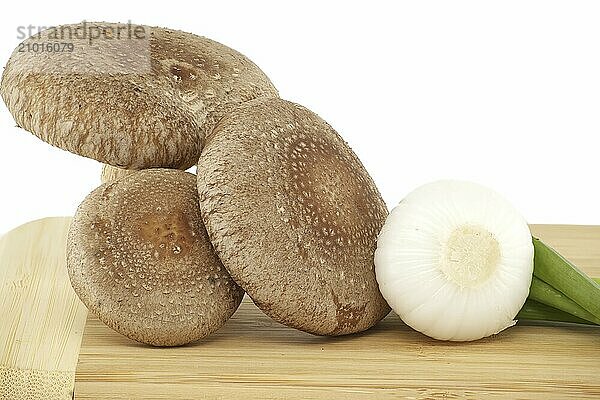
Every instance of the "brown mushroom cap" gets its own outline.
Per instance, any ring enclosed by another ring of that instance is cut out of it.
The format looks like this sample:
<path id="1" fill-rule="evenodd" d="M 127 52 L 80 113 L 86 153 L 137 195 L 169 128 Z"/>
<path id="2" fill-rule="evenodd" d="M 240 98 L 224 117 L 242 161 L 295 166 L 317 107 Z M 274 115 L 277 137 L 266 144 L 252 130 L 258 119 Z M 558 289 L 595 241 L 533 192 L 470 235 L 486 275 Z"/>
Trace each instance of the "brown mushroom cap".
<path id="1" fill-rule="evenodd" d="M 206 144 L 198 165 L 198 186 L 202 216 L 210 238 L 219 256 L 233 278 L 265 313 L 281 323 L 310 333 L 322 335 L 342 335 L 366 330 L 385 316 L 390 310 L 379 291 L 374 272 L 374 256 L 377 236 L 387 216 L 387 209 L 373 181 L 357 157 L 342 139 L 326 122 L 304 107 L 280 99 L 262 99 L 247 103 L 221 120 Z"/>
<path id="2" fill-rule="evenodd" d="M 136 172 L 113 183 L 104 184 L 92 192 L 79 207 L 69 232 L 67 266 L 73 288 L 86 306 L 111 328 L 134 340 L 157 346 L 172 346 L 186 344 L 206 336 L 220 328 L 236 310 L 242 300 L 243 292 L 233 281 L 214 252 L 201 219 L 194 175 L 176 170 L 155 169 Z"/>
<path id="3" fill-rule="evenodd" d="M 130 169 L 161 167 L 184 169 L 196 164 L 206 135 L 223 115 L 243 102 L 260 97 L 277 97 L 277 90 L 259 68 L 239 52 L 209 39 L 184 32 L 155 27 L 108 23 L 90 23 L 86 22 L 49 29 L 24 41 L 24 46 L 15 49 L 3 73 L 0 92 L 17 124 L 47 142 L 62 149 L 115 166 Z M 58 42 L 58 51 L 33 51 Z M 72 52 L 61 43 L 74 44 Z"/>

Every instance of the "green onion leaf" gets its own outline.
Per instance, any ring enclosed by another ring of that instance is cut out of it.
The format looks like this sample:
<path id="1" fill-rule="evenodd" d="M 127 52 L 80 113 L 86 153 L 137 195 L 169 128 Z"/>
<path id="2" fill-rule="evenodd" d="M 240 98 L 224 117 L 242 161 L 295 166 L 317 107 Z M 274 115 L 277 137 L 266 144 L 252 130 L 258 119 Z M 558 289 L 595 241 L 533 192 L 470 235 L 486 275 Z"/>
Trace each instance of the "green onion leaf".
<path id="1" fill-rule="evenodd" d="M 600 325 L 600 320 L 586 310 L 578 304 L 556 289 L 545 282 L 534 276 L 532 282 L 530 289 L 529 298 L 530 299 L 570 314 L 579 318 L 584 319 L 592 323 Z"/>
<path id="2" fill-rule="evenodd" d="M 537 289 L 535 278 L 532 287 L 537 290 L 536 301 L 562 309 L 566 312 L 572 313 L 575 309 L 565 301 L 567 297 L 588 313 L 587 316 L 592 315 L 594 323 L 600 321 L 600 284 L 593 280 L 554 250 L 535 237 L 533 240 L 535 252 L 534 261 L 534 276 L 565 296 L 558 298 L 556 294 L 537 282 Z M 574 314 L 587 320 L 579 311 L 580 315 Z"/>
<path id="3" fill-rule="evenodd" d="M 529 298 L 525 303 L 523 307 L 514 319 L 521 320 L 529 320 L 555 322 L 564 322 L 582 324 L 593 324 L 590 322 L 560 310 L 538 302 Z"/>

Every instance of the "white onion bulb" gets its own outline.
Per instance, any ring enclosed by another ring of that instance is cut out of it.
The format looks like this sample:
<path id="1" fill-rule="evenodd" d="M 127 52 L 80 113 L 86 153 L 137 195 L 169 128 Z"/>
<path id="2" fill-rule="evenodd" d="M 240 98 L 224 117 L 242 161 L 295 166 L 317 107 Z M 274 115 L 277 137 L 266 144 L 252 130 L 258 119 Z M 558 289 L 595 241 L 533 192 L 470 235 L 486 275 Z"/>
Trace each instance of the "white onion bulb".
<path id="1" fill-rule="evenodd" d="M 528 295 L 533 272 L 533 247 L 531 233 L 526 222 L 516 209 L 497 193 L 474 183 L 458 181 L 439 181 L 420 187 L 408 195 L 389 215 L 378 240 L 375 258 L 376 274 L 380 289 L 387 302 L 406 324 L 428 336 L 441 340 L 464 341 L 475 340 L 497 333 L 514 324 L 514 318 L 523 305 Z"/>

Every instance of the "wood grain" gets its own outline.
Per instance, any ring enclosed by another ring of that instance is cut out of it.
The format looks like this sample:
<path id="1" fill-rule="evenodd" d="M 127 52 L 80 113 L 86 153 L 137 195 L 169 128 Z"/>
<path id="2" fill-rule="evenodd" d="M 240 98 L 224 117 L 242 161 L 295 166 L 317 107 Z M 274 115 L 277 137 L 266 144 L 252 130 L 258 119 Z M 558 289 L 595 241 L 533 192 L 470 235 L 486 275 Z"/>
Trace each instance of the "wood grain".
<path id="1" fill-rule="evenodd" d="M 0 399 L 21 400 L 65 400 L 72 399 L 79 349 L 88 311 L 73 291 L 68 277 L 65 260 L 66 237 L 71 221 L 71 217 L 57 217 L 35 221 L 19 227 L 0 238 Z"/>
<path id="2" fill-rule="evenodd" d="M 600 397 L 600 329 L 594 327 L 564 326 L 516 326 L 494 337 L 463 344 L 434 341 L 408 328 L 393 314 L 369 331 L 362 334 L 335 338 L 316 337 L 278 325 L 262 313 L 246 298 L 237 313 L 217 334 L 190 346 L 168 349 L 149 348 L 131 341 L 110 330 L 91 315 L 87 320 L 76 376 L 75 399 L 308 399 L 369 399 L 373 398 L 452 399 L 504 399 L 509 398 L 580 399 Z M 572 226 L 533 226 L 533 232 L 593 276 L 600 276 L 600 227 Z"/>

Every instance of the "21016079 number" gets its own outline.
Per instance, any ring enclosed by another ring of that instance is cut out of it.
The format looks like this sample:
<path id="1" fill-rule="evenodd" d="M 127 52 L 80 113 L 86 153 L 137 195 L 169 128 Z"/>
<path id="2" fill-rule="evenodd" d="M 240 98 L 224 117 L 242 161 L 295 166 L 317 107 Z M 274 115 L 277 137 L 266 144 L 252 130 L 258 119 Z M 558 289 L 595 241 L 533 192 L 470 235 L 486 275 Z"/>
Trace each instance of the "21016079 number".
<path id="1" fill-rule="evenodd" d="M 73 52 L 75 47 L 73 43 L 65 42 L 42 42 L 40 43 L 20 43 L 17 49 L 18 52 L 49 53 L 64 52 Z"/>

